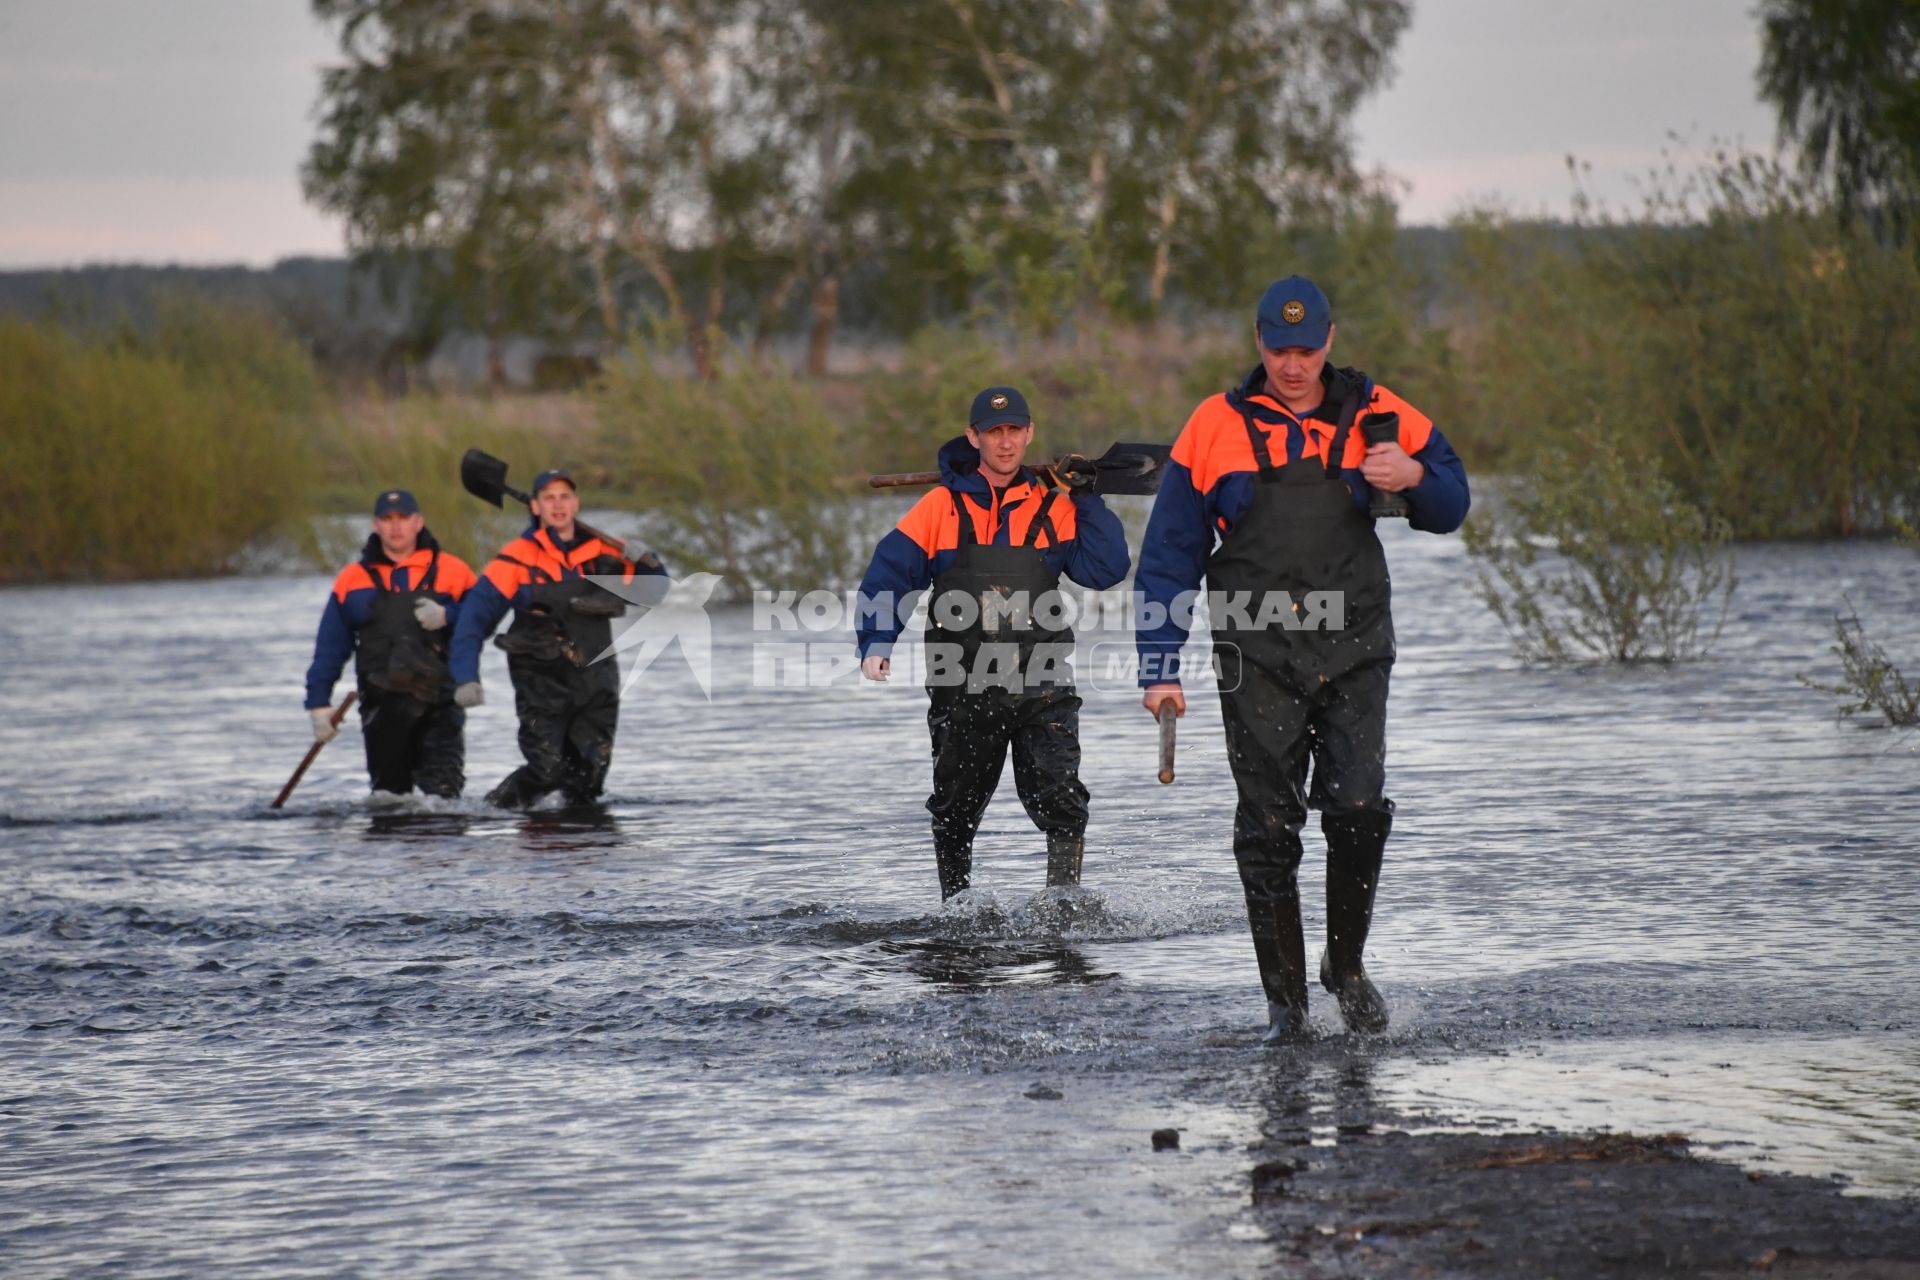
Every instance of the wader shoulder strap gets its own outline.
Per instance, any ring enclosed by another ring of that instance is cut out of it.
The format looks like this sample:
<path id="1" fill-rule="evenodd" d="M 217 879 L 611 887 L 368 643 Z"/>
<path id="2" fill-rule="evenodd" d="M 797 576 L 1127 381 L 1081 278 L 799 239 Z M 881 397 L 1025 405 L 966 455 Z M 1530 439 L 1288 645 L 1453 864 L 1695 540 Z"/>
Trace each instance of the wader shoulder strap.
<path id="1" fill-rule="evenodd" d="M 1255 425 L 1250 407 L 1244 398 L 1230 394 L 1227 402 L 1240 413 L 1260 474 L 1265 478 L 1270 479 L 1277 475 L 1281 468 L 1275 466 L 1270 455 L 1266 434 Z"/>
<path id="2" fill-rule="evenodd" d="M 1337 478 L 1341 474 L 1346 442 L 1360 410 L 1367 401 L 1365 375 L 1345 374 L 1342 378 L 1345 394 L 1338 411 L 1334 433 L 1328 445 L 1324 466 L 1328 478 Z"/>
<path id="3" fill-rule="evenodd" d="M 978 541 L 972 519 L 958 490 L 949 488 L 958 521 L 958 546 L 963 547 L 977 545 Z"/>
<path id="4" fill-rule="evenodd" d="M 1050 509 L 1057 495 L 1057 491 L 1049 489 L 1042 497 L 1039 509 L 1030 523 L 1022 546 L 1030 548 L 1038 547 L 1038 538 L 1043 529 L 1047 535 L 1049 546 L 1056 546 L 1059 540 L 1050 518 Z"/>
<path id="5" fill-rule="evenodd" d="M 527 563 L 504 553 L 497 554 L 496 559 L 503 560 L 527 570 L 532 579 L 533 585 L 542 585 L 558 581 L 538 565 Z"/>
<path id="6" fill-rule="evenodd" d="M 409 594 L 418 594 L 422 589 L 431 590 L 437 578 L 437 568 L 440 552 L 436 547 L 431 554 L 429 564 L 420 582 L 412 584 L 409 589 Z M 376 591 L 383 595 L 391 591 L 391 572 L 400 567 L 389 562 L 387 576 L 383 578 L 376 570 L 376 565 L 366 564 L 368 575 Z"/>

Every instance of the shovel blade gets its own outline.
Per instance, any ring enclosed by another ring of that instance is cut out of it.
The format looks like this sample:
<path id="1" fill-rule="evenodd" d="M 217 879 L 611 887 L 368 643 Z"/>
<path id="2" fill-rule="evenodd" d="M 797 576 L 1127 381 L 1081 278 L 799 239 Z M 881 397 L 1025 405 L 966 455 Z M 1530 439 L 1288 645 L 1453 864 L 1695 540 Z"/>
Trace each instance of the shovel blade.
<path id="1" fill-rule="evenodd" d="M 507 463 L 477 449 L 468 449 L 461 459 L 460 472 L 462 484 L 469 493 L 497 507 L 501 507 L 506 490 Z"/>
<path id="2" fill-rule="evenodd" d="M 1102 494 L 1127 495 L 1151 495 L 1157 493 L 1171 450 L 1171 445 L 1143 443 L 1115 443 L 1095 461 L 1099 471 L 1095 490 Z"/>

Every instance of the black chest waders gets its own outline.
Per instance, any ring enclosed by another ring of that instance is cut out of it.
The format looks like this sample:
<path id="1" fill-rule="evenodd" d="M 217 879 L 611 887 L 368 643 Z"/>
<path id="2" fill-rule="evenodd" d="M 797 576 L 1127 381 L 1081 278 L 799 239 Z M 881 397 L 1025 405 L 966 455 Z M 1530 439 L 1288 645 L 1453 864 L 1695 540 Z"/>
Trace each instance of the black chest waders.
<path id="1" fill-rule="evenodd" d="M 598 665 L 613 671 L 610 662 L 596 662 L 612 645 L 611 619 L 625 614 L 624 602 L 585 577 L 555 579 L 540 567 L 502 556 L 529 572 L 528 605 L 518 611 L 507 632 L 495 638 L 495 645 L 510 656 L 510 664 L 566 666 L 580 671 Z"/>
<path id="2" fill-rule="evenodd" d="M 600 797 L 610 763 L 618 716 L 620 673 L 612 654 L 612 620 L 626 611 L 621 599 L 583 577 L 556 579 L 539 566 L 502 556 L 528 572 L 527 604 L 517 609 L 513 625 L 494 642 L 506 654 L 515 695 L 519 745 L 526 762 L 488 793 L 488 802 L 505 807 L 524 808 L 554 790 L 564 791 L 570 804 L 588 804 Z"/>
<path id="3" fill-rule="evenodd" d="M 1071 679 L 1073 635 L 1064 615 L 1058 577 L 1039 549 L 1040 536 L 1059 542 L 1050 514 L 1058 492 L 1046 492 L 1020 546 L 981 544 L 960 494 L 951 491 L 958 520 L 958 544 L 954 562 L 932 582 L 925 646 L 934 782 L 927 806 L 931 814 L 938 874 L 943 898 L 970 885 L 973 838 L 1011 750 L 1018 794 L 1030 818 L 1047 837 L 1049 886 L 1079 883 L 1087 815 L 1087 793 L 1080 782 L 1077 716 L 1080 703 Z"/>
<path id="4" fill-rule="evenodd" d="M 1392 810 L 1384 795 L 1384 732 L 1388 679 L 1395 652 L 1389 573 L 1372 521 L 1355 503 L 1340 467 L 1363 397 L 1364 381 L 1353 376 L 1334 383 L 1344 393 L 1324 460 L 1308 455 L 1276 467 L 1247 397 L 1228 397 L 1241 416 L 1260 471 L 1248 509 L 1207 563 L 1209 604 L 1229 756 L 1238 792 L 1233 844 L 1272 1028 L 1270 1039 L 1299 1035 L 1307 1026 L 1306 968 L 1297 875 L 1308 804 L 1320 808 L 1327 843 L 1328 943 L 1321 965 L 1321 982 L 1338 997 L 1349 1029 L 1375 1032 L 1386 1026 L 1386 1007 L 1364 975 L 1362 955 Z M 1312 797 L 1305 790 L 1312 761 Z"/>
<path id="5" fill-rule="evenodd" d="M 448 648 L 446 630 L 427 632 L 413 613 L 419 599 L 430 599 L 436 583 L 439 556 L 436 550 L 419 582 L 406 591 L 396 591 L 369 565 L 368 572 L 377 594 L 369 620 L 355 633 L 355 668 L 363 699 L 373 692 L 403 695 L 428 705 L 451 698 L 453 686 L 447 660 Z"/>
<path id="6" fill-rule="evenodd" d="M 458 796 L 464 785 L 464 710 L 452 703 L 453 683 L 448 663 L 448 628 L 430 633 L 421 626 L 413 610 L 420 599 L 432 599 L 440 556 L 436 549 L 419 581 L 408 590 L 395 590 L 369 565 L 368 570 L 377 594 L 368 622 L 355 632 L 355 669 L 361 694 L 360 712 L 369 773 L 374 789 L 403 795 L 414 789 L 444 797 Z"/>

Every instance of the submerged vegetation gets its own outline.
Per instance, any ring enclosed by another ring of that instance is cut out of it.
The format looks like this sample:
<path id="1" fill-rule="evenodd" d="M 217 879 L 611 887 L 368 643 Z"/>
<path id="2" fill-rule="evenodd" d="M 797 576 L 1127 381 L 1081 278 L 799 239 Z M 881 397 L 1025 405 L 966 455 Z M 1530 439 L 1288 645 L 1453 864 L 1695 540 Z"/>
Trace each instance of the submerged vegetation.
<path id="1" fill-rule="evenodd" d="M 1597 659 L 1615 661 L 1679 661 L 1704 655 L 1719 634 L 1736 580 L 1726 547 L 1727 527 L 1687 501 L 1669 481 L 1634 459 L 1613 438 L 1597 431 L 1549 454 L 1532 474 L 1513 484 L 1490 514 L 1484 506 L 1464 528 L 1468 551 L 1478 560 L 1477 583 L 1481 597 L 1508 630 L 1524 660 L 1552 663 Z"/>
<path id="2" fill-rule="evenodd" d="M 1866 632 L 1851 601 L 1846 601 L 1846 611 L 1835 615 L 1833 653 L 1842 663 L 1838 683 L 1828 684 L 1803 674 L 1798 678 L 1805 686 L 1841 699 L 1836 717 L 1843 720 L 1850 716 L 1877 714 L 1885 727 L 1911 727 L 1920 724 L 1920 685 L 1909 681 L 1883 650 Z"/>

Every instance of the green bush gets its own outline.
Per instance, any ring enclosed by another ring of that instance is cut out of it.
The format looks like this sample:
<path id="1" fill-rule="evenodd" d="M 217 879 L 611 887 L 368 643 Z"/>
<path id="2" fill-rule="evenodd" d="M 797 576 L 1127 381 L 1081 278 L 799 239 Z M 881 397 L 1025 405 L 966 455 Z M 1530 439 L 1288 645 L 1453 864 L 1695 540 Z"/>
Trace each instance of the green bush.
<path id="1" fill-rule="evenodd" d="M 305 355 L 262 314 L 182 300 L 167 307 L 152 335 L 86 342 L 48 323 L 0 322 L 0 580 L 20 581 L 91 577 L 180 576 L 228 571 L 247 544 L 293 531 L 315 471 L 311 430 L 325 399 Z"/>
<path id="2" fill-rule="evenodd" d="M 1675 661 L 1703 655 L 1719 634 L 1735 584 L 1724 523 L 1709 517 L 1618 442 L 1594 430 L 1569 445 L 1548 451 L 1538 469 L 1513 483 L 1500 502 L 1478 506 L 1463 530 L 1468 551 L 1477 561 L 1477 591 L 1511 634 L 1523 660 L 1558 664 L 1585 659 Z"/>
<path id="3" fill-rule="evenodd" d="M 413 395 L 389 401 L 373 399 L 356 402 L 337 418 L 327 434 L 326 483 L 313 495 L 314 529 L 321 562 L 334 567 L 356 557 L 370 529 L 372 503 L 378 491 L 405 487 L 417 496 L 428 525 L 444 548 L 478 569 L 529 521 L 528 509 L 509 498 L 500 510 L 467 493 L 459 480 L 459 460 L 468 448 L 479 448 L 510 463 L 509 482 L 523 489 L 547 466 L 582 459 L 593 428 L 585 411 L 552 422 L 552 406 L 574 403 L 508 396 L 492 400 L 447 396 Z M 590 489 L 585 500 L 597 501 Z"/>
<path id="4" fill-rule="evenodd" d="M 1756 157 L 1724 155 L 1700 173 L 1660 175 L 1638 214 L 1620 218 L 1585 206 L 1575 229 L 1529 226 L 1486 214 L 1466 222 L 1459 283 L 1471 320 L 1461 330 L 1469 416 L 1488 434 L 1492 454 L 1525 465 L 1597 420 L 1657 466 L 1689 501 L 1704 505 L 1742 537 L 1820 536 L 1879 531 L 1920 498 L 1920 362 L 1912 358 L 1909 335 L 1920 330 L 1920 257 L 1912 240 L 1876 240 L 1864 226 L 1842 221 L 1829 198 Z"/>
<path id="5" fill-rule="evenodd" d="M 1807 687 L 1841 698 L 1837 714 L 1840 720 L 1852 715 L 1879 714 L 1885 727 L 1908 727 L 1920 725 L 1920 685 L 1910 683 L 1881 647 L 1868 637 L 1850 599 L 1845 613 L 1834 616 L 1835 643 L 1830 650 L 1841 662 L 1840 682 L 1830 685 L 1803 674 L 1797 678 Z"/>
<path id="6" fill-rule="evenodd" d="M 1804 686 L 1841 698 L 1836 717 L 1843 720 L 1852 715 L 1879 713 L 1885 727 L 1911 727 L 1920 724 L 1920 685 L 1909 681 L 1876 641 L 1870 640 L 1851 600 L 1843 596 L 1847 611 L 1834 615 L 1835 644 L 1829 649 L 1841 662 L 1840 682 L 1829 685 L 1803 673 L 1797 677 Z M 1904 519 L 1894 520 L 1901 543 L 1920 549 L 1920 531 Z"/>
<path id="7" fill-rule="evenodd" d="M 637 348 L 609 367 L 593 398 L 600 422 L 594 448 L 599 472 L 642 507 L 652 541 L 677 576 L 694 570 L 718 573 L 735 599 L 759 587 L 842 585 L 856 573 L 856 512 L 843 482 L 849 469 L 845 426 L 823 406 L 813 389 L 781 368 L 725 362 L 716 379 L 705 381 L 662 373 L 645 350 Z"/>

